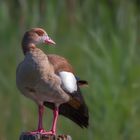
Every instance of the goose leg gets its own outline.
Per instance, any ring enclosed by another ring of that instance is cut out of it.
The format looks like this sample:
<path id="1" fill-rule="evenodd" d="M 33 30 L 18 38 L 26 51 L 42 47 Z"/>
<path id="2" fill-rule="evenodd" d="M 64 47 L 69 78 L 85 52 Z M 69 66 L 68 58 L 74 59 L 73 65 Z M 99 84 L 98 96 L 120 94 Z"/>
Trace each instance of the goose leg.
<path id="1" fill-rule="evenodd" d="M 38 105 L 38 126 L 37 130 L 29 132 L 29 134 L 33 135 L 34 134 L 42 133 L 46 132 L 43 128 L 43 122 L 42 124 L 43 119 L 44 107 L 43 105 Z"/>
<path id="2" fill-rule="evenodd" d="M 59 108 L 57 107 L 56 106 L 53 112 L 53 118 L 54 116 L 53 121 L 51 132 L 52 130 L 53 134 L 56 134 L 56 127 L 59 114 Z"/>
<path id="3" fill-rule="evenodd" d="M 44 111 L 44 106 L 41 106 L 40 104 L 39 109 L 38 115 L 39 114 L 38 129 L 35 131 L 29 132 L 29 134 L 33 134 L 32 135 L 40 133 L 40 134 L 47 135 L 56 135 L 56 126 L 59 114 L 59 108 L 57 107 L 56 106 L 53 112 L 53 120 L 52 127 L 50 131 L 45 131 L 43 128 L 42 120 Z"/>
<path id="4" fill-rule="evenodd" d="M 43 125 L 42 121 L 43 123 L 42 118 L 43 120 L 44 107 L 43 105 L 39 105 L 38 108 L 39 119 L 38 120 L 38 127 L 37 131 L 40 132 L 44 131 L 43 126 Z"/>
<path id="5" fill-rule="evenodd" d="M 52 135 L 56 135 L 56 126 L 59 114 L 59 108 L 57 107 L 56 106 L 53 112 L 53 120 L 52 127 L 50 131 L 43 132 L 42 134 L 48 135 L 48 134 Z"/>

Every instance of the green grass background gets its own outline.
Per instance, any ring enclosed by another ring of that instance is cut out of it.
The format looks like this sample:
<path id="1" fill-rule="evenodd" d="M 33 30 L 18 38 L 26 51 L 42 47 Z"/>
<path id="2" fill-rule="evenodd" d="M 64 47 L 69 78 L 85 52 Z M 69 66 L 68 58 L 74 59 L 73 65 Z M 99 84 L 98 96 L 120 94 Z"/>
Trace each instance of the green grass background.
<path id="1" fill-rule="evenodd" d="M 70 134 L 74 140 L 140 140 L 140 4 L 139 0 L 85 0 L 87 1 L 79 0 L 48 0 L 42 1 L 44 8 L 39 8 L 40 1 L 36 0 L 32 1 L 16 0 L 1 0 L 0 3 L 0 140 L 18 140 L 19 136 L 22 131 L 33 130 L 37 128 L 37 107 L 35 103 L 21 95 L 16 87 L 15 78 L 16 68 L 18 64 L 24 57 L 21 50 L 21 45 L 20 45 L 23 33 L 27 30 L 33 27 L 43 27 L 48 33 L 57 43 L 56 48 L 45 46 L 41 48 L 47 53 L 55 53 L 66 57 L 72 64 L 78 76 L 82 79 L 86 79 L 89 83 L 89 87 L 83 89 L 83 94 L 89 108 L 90 117 L 88 129 L 82 129 L 64 117 L 59 117 L 58 128 L 58 133 Z M 52 119 L 52 112 L 48 108 L 44 117 L 44 126 L 47 130 L 50 128 Z"/>

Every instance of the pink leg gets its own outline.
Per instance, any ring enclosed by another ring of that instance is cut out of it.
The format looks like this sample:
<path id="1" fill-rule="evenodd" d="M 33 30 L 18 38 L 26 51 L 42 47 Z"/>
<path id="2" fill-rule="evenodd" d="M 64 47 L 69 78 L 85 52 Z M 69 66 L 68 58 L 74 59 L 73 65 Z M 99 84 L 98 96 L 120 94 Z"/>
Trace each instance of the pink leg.
<path id="1" fill-rule="evenodd" d="M 50 131 L 45 131 L 43 128 L 42 119 L 44 110 L 44 106 L 41 106 L 40 104 L 39 109 L 39 114 L 38 129 L 35 131 L 30 132 L 28 133 L 33 135 L 39 133 L 46 135 L 50 135 L 48 134 L 52 135 L 56 135 L 56 126 L 59 113 L 59 108 L 57 107 L 54 109 L 53 114 L 53 122 L 52 127 Z"/>
<path id="2" fill-rule="evenodd" d="M 60 108 L 56 107 L 53 113 L 54 116 L 53 120 L 52 129 L 51 130 L 54 135 L 56 134 L 56 126 L 58 118 L 59 113 L 59 109 Z"/>
<path id="3" fill-rule="evenodd" d="M 38 108 L 39 119 L 38 122 L 38 129 L 37 129 L 40 133 L 43 129 L 43 126 L 42 121 L 44 110 L 44 106 L 43 105 L 39 105 Z"/>
<path id="4" fill-rule="evenodd" d="M 52 127 L 50 131 L 43 132 L 42 134 L 48 135 L 48 134 L 52 135 L 56 135 L 56 126 L 59 113 L 59 108 L 57 107 L 56 106 L 53 112 L 53 122 Z"/>
<path id="5" fill-rule="evenodd" d="M 42 121 L 44 110 L 44 106 L 43 105 L 39 105 L 38 108 L 38 118 L 39 116 L 38 121 L 38 129 L 34 131 L 28 133 L 30 134 L 34 134 L 46 132 L 45 131 L 43 128 L 43 124 Z"/>

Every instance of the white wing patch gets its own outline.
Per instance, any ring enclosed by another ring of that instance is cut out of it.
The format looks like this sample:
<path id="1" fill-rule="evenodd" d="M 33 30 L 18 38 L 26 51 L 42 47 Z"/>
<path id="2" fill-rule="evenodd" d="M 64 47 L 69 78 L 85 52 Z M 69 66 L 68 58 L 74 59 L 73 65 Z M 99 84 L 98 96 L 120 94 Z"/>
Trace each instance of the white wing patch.
<path id="1" fill-rule="evenodd" d="M 59 72 L 60 77 L 62 81 L 62 85 L 65 90 L 71 93 L 74 93 L 72 92 L 77 91 L 77 82 L 75 76 L 74 77 L 73 73 L 69 72 L 61 71 L 63 72 Z"/>

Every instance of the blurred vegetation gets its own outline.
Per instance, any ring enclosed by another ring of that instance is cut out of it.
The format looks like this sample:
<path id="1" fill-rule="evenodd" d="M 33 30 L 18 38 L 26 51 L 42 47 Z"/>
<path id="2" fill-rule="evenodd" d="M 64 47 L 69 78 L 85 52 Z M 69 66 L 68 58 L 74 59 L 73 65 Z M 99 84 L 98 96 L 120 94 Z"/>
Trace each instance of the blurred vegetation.
<path id="1" fill-rule="evenodd" d="M 58 0 L 54 1 L 48 0 L 1 0 L 0 3 L 0 112 L 1 110 L 0 119 L 0 140 L 17 140 L 22 131 L 33 130 L 37 127 L 37 106 L 33 102 L 22 96 L 16 88 L 15 79 L 15 74 L 17 65 L 24 57 L 22 53 L 20 44 L 23 33 L 27 30 L 34 27 L 41 27 L 45 29 L 51 37 L 57 42 L 57 48 L 45 47 L 41 48 L 46 52 L 59 54 L 68 58 L 74 67 L 78 76 L 89 81 L 89 86 L 87 89 L 83 89 L 83 94 L 89 107 L 90 117 L 90 125 L 88 129 L 81 129 L 73 123 L 64 117 L 60 117 L 58 124 L 58 133 L 63 133 L 70 134 L 74 140 L 140 140 L 140 134 L 139 132 L 140 128 L 140 54 L 140 4 L 140 0 L 85 0 Z M 46 129 L 50 129 L 52 118 L 51 112 L 47 108 L 46 115 L 44 117 L 44 125 Z"/>

